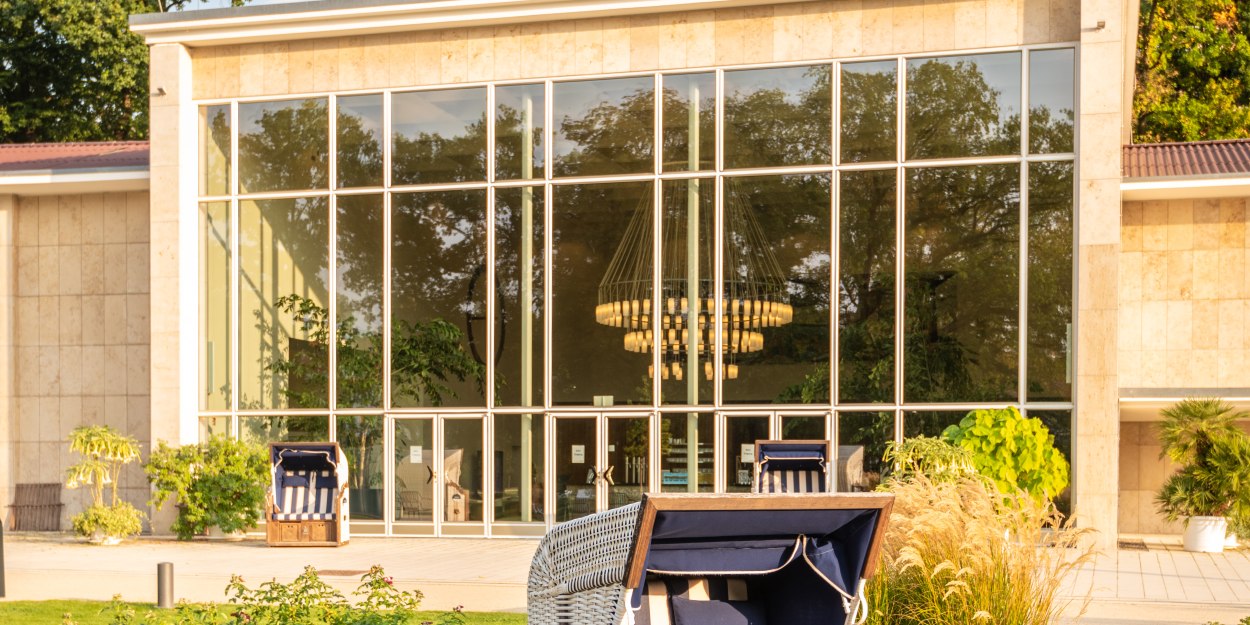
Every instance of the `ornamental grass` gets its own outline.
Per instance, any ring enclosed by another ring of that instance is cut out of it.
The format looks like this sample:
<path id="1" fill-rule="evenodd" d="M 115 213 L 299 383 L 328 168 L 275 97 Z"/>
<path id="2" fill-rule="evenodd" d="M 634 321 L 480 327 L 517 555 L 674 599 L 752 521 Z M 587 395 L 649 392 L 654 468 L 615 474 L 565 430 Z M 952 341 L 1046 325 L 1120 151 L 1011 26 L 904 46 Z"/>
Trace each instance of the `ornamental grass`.
<path id="1" fill-rule="evenodd" d="M 984 623 L 1011 625 L 1044 625 L 1054 622 L 1070 600 L 1058 596 L 1065 577 L 1094 558 L 1089 529 L 1076 528 L 1049 503 L 1042 503 L 1025 494 L 1005 498 L 986 481 L 973 476 L 935 484 L 922 474 L 891 483 L 888 489 L 897 495 L 883 545 L 881 567 L 868 585 L 869 623 L 930 625 Z"/>

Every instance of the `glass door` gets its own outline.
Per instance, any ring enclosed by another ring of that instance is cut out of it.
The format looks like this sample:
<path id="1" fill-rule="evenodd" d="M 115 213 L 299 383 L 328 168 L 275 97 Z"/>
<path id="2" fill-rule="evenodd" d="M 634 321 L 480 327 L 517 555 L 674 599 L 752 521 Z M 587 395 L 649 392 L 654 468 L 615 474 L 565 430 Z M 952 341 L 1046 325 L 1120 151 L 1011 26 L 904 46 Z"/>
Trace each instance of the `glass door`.
<path id="1" fill-rule="evenodd" d="M 406 535 L 436 535 L 434 520 L 441 511 L 440 483 L 436 458 L 434 417 L 412 417 L 404 416 L 393 419 L 393 474 L 392 533 Z"/>
<path id="2" fill-rule="evenodd" d="M 599 452 L 598 415 L 581 416 L 559 416 L 554 419 L 555 425 L 553 453 L 555 469 L 553 488 L 555 522 L 562 522 L 586 516 L 598 510 L 600 475 L 602 471 L 598 464 Z"/>
<path id="3" fill-rule="evenodd" d="M 484 511 L 483 507 L 484 485 L 484 440 L 483 418 L 479 416 L 444 416 L 440 418 L 442 428 L 441 466 L 435 469 L 442 483 L 436 495 L 441 498 L 440 535 L 484 536 Z"/>
<path id="4" fill-rule="evenodd" d="M 607 501 L 606 509 L 619 507 L 641 500 L 643 493 L 649 491 L 650 443 L 650 418 L 644 414 L 623 416 L 609 416 L 605 417 L 606 456 L 602 465 L 601 482 L 606 489 Z"/>

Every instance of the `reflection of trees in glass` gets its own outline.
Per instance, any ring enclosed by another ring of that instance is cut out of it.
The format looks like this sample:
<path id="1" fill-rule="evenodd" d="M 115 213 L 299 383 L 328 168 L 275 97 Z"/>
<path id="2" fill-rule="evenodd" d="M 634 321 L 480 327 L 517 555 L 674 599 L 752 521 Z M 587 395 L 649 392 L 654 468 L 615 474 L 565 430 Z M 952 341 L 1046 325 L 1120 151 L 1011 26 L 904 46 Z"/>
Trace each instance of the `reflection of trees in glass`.
<path id="1" fill-rule="evenodd" d="M 915 169 L 909 172 L 906 205 L 906 289 L 904 319 L 905 343 L 904 369 L 906 402 L 942 402 L 1012 400 L 1017 399 L 1019 283 L 1019 165 L 1010 165 Z"/>
<path id="2" fill-rule="evenodd" d="M 556 124 L 554 143 L 556 176 L 584 176 L 650 172 L 653 166 L 654 132 L 654 95 L 652 78 L 647 77 L 564 83 L 555 85 L 554 119 Z M 569 104 L 599 98 L 586 110 L 568 110 Z"/>
<path id="3" fill-rule="evenodd" d="M 391 130 L 393 183 L 399 185 L 449 182 L 484 181 L 486 172 L 486 89 L 482 87 L 398 93 L 392 96 L 392 125 Z"/>
<path id="4" fill-rule="evenodd" d="M 1013 154 L 1020 152 L 1020 54 L 1010 53 L 909 61 L 907 71 L 906 116 L 907 124 L 906 142 L 908 159 Z"/>
<path id="5" fill-rule="evenodd" d="M 823 368 L 827 371 L 829 360 L 830 269 L 831 259 L 830 240 L 831 214 L 830 177 L 823 175 L 793 175 L 789 176 L 736 178 L 727 183 L 726 202 L 743 202 L 758 221 L 760 228 L 783 272 L 787 299 L 794 311 L 793 322 L 779 327 L 763 329 L 763 350 L 737 356 L 741 377 L 737 380 L 726 380 L 723 390 L 727 402 L 799 402 L 805 399 L 801 394 L 793 393 L 787 387 L 801 382 L 804 376 Z M 723 246 L 741 248 L 749 244 L 742 234 L 725 230 Z M 745 270 L 725 265 L 726 279 Z M 819 397 L 812 397 L 813 401 L 828 401 L 826 389 Z"/>
<path id="6" fill-rule="evenodd" d="M 1029 401 L 1069 401 L 1072 397 L 1068 360 L 1071 340 L 1073 289 L 1072 273 L 1074 236 L 1073 227 L 1073 165 L 1069 162 L 1041 162 L 1029 164 L 1028 317 L 1027 394 Z"/>
<path id="7" fill-rule="evenodd" d="M 896 157 L 897 143 L 897 84 L 896 80 L 897 66 L 895 61 L 842 64 L 840 123 L 840 145 L 842 162 L 894 161 Z"/>
<path id="8" fill-rule="evenodd" d="M 725 73 L 724 131 L 725 135 L 725 167 L 756 167 L 828 163 L 830 159 L 832 99 L 830 66 L 816 66 L 734 71 Z"/>
<path id="9" fill-rule="evenodd" d="M 304 415 L 300 416 L 285 416 L 239 417 L 241 440 L 264 444 L 271 442 L 322 441 L 329 441 L 328 417 L 321 415 Z"/>
<path id="10" fill-rule="evenodd" d="M 382 516 L 382 474 L 383 420 L 381 416 L 338 416 L 336 427 L 336 437 L 349 463 L 349 485 L 353 492 L 349 500 L 353 517 L 357 520 L 380 520 Z"/>
<path id="11" fill-rule="evenodd" d="M 891 169 L 881 171 L 845 172 L 841 173 L 839 229 L 839 401 L 843 403 L 890 402 L 894 400 L 896 221 L 896 171 Z"/>
<path id="12" fill-rule="evenodd" d="M 239 184 L 241 193 L 285 190 L 324 189 L 328 183 L 328 133 L 329 123 L 326 100 L 322 98 L 273 102 L 239 103 L 239 113 L 241 124 L 238 140 L 239 160 Z"/>
<path id="13" fill-rule="evenodd" d="M 425 350 L 435 348 L 447 359 L 454 352 L 468 354 L 470 346 L 467 341 L 471 318 L 485 318 L 487 277 L 485 237 L 486 190 L 474 189 L 426 193 L 396 194 L 392 200 L 392 261 L 391 292 L 395 333 L 420 338 L 416 343 L 392 341 L 392 400 L 396 406 L 462 405 L 485 405 L 483 385 L 472 386 L 463 382 L 472 378 L 462 376 L 447 386 L 448 393 L 439 393 L 440 404 L 430 404 L 436 399 L 423 384 L 413 385 L 410 380 L 423 376 Z M 484 359 L 486 350 L 480 349 L 478 354 Z M 413 364 L 407 368 L 401 365 L 407 360 Z M 483 330 L 479 339 L 485 344 Z"/>
<path id="14" fill-rule="evenodd" d="M 349 187 L 382 186 L 382 163 L 381 121 L 382 95 L 364 96 L 342 97 L 337 100 L 336 130 L 337 172 L 339 187 Z"/>

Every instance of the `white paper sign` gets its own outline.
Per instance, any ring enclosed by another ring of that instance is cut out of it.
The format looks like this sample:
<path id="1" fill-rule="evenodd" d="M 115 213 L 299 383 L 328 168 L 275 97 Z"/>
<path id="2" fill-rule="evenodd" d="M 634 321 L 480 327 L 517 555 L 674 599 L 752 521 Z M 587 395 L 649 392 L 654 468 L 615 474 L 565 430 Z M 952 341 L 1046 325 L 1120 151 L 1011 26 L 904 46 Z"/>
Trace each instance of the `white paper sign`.
<path id="1" fill-rule="evenodd" d="M 613 444 L 609 444 L 608 447 L 608 451 L 611 452 L 615 452 L 616 449 L 614 448 L 617 447 Z"/>
<path id="2" fill-rule="evenodd" d="M 750 464 L 755 462 L 755 444 L 741 444 L 741 452 L 740 459 L 742 463 Z"/>
<path id="3" fill-rule="evenodd" d="M 410 462 L 413 464 L 423 464 L 423 447 L 419 445 L 415 446 L 410 446 Z"/>
<path id="4" fill-rule="evenodd" d="M 585 445 L 571 445 L 572 456 L 571 463 L 576 464 L 581 464 L 585 463 Z"/>

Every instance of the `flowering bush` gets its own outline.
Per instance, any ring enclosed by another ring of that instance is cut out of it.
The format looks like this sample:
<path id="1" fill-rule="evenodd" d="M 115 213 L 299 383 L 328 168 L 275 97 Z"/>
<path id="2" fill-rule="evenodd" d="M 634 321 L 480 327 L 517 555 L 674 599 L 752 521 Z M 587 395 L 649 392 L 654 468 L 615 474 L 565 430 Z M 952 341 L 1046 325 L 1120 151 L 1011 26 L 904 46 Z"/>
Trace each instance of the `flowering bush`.
<path id="1" fill-rule="evenodd" d="M 179 603 L 174 612 L 148 611 L 141 618 L 134 608 L 115 596 L 111 607 L 112 615 L 111 625 L 405 625 L 416 617 L 423 594 L 417 590 L 406 591 L 396 588 L 393 578 L 386 576 L 381 566 L 374 565 L 363 577 L 357 589 L 352 593 L 355 603 L 320 579 L 315 569 L 309 565 L 295 580 L 288 584 L 272 581 L 262 583 L 255 588 L 248 587 L 241 576 L 233 576 L 226 590 L 228 601 L 226 605 Z M 452 610 L 442 613 L 436 621 L 425 621 L 425 625 L 466 625 L 461 605 Z"/>

